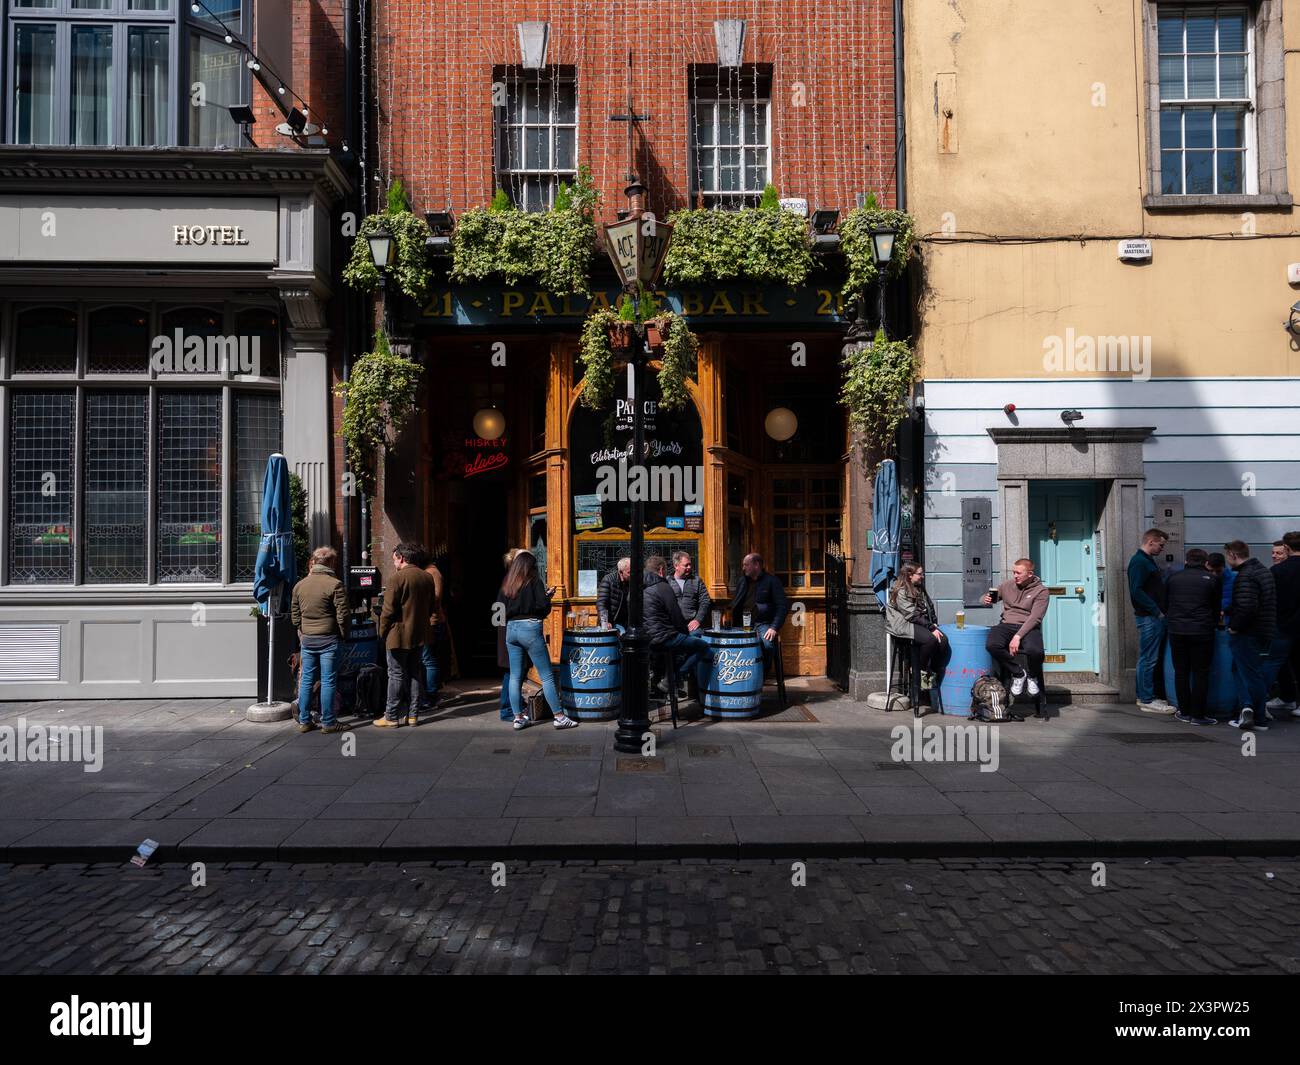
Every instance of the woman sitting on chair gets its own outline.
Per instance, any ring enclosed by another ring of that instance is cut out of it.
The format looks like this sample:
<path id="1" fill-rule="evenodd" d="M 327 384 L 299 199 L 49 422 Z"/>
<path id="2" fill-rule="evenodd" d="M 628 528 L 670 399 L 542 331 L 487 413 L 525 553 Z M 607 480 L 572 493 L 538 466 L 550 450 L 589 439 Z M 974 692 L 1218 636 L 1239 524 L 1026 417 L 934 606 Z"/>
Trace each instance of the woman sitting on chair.
<path id="1" fill-rule="evenodd" d="M 915 563 L 907 562 L 902 564 L 898 578 L 888 594 L 886 604 L 886 627 L 889 634 L 895 637 L 912 641 L 917 653 L 917 660 L 926 682 L 921 688 L 931 688 L 935 682 L 934 669 L 944 649 L 944 638 L 939 628 L 936 607 L 925 589 L 923 567 Z"/>

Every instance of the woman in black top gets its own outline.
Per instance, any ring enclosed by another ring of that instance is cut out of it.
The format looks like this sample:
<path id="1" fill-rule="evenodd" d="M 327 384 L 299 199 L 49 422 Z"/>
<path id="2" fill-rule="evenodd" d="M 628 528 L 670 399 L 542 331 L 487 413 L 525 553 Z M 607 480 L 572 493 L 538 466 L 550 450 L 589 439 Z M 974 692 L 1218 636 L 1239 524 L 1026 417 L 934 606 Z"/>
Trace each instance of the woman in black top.
<path id="1" fill-rule="evenodd" d="M 510 664 L 509 690 L 515 729 L 526 728 L 531 722 L 524 709 L 522 698 L 522 683 L 529 659 L 538 673 L 546 699 L 554 716 L 554 728 L 561 729 L 576 727 L 579 723 L 563 713 L 554 680 L 549 654 L 542 631 L 542 622 L 549 616 L 554 589 L 546 589 L 538 577 L 536 559 L 530 552 L 521 551 L 511 563 L 498 596 L 502 612 L 498 619 L 506 624 L 506 643 Z"/>

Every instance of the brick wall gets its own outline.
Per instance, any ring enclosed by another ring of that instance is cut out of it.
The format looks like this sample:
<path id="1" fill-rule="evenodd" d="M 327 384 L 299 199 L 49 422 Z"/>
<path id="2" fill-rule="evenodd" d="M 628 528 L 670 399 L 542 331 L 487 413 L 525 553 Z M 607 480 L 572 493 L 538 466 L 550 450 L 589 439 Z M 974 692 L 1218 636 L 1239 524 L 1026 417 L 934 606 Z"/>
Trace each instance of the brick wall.
<path id="1" fill-rule="evenodd" d="M 626 0 L 622 2 L 481 0 L 399 0 L 378 5 L 371 40 L 374 82 L 379 103 L 377 156 L 371 162 L 385 183 L 400 176 L 419 210 L 485 205 L 493 193 L 492 68 L 522 62 L 515 23 L 528 19 L 551 23 L 547 65 L 574 66 L 578 77 L 578 161 L 590 164 L 601 193 L 605 218 L 625 204 L 626 124 L 607 121 L 610 115 L 627 109 L 629 49 L 636 57 L 633 90 L 637 111 L 653 118 L 640 129 L 646 141 L 638 167 L 649 188 L 649 206 L 661 213 L 685 205 L 689 194 L 687 163 L 688 66 L 717 63 L 713 21 L 720 18 L 746 19 L 743 62 L 772 65 L 772 176 L 780 195 L 806 197 L 811 206 L 853 207 L 856 193 L 876 191 L 883 205 L 894 204 L 894 159 L 892 9 L 891 0 L 750 0 Z"/>

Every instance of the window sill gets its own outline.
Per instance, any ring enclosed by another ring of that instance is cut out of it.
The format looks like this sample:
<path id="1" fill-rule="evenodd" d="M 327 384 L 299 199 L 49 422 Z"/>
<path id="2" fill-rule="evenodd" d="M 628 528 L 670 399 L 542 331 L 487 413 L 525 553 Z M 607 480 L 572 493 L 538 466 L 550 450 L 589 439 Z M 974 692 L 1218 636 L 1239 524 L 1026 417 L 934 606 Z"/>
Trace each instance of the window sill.
<path id="1" fill-rule="evenodd" d="M 1166 195 L 1148 194 L 1143 197 L 1143 208 L 1150 210 L 1185 210 L 1189 209 L 1212 210 L 1225 210 L 1245 207 L 1268 208 L 1290 208 L 1294 202 L 1290 193 L 1271 193 L 1267 194 L 1204 195 Z"/>

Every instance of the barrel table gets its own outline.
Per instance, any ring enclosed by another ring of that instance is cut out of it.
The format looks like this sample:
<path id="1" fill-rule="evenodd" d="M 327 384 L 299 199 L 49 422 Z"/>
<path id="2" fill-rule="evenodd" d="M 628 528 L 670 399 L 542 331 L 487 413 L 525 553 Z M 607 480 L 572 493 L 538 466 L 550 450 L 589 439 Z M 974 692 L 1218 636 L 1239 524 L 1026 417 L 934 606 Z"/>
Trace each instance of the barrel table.
<path id="1" fill-rule="evenodd" d="M 945 714 L 969 718 L 971 711 L 971 689 L 977 679 L 987 673 L 998 675 L 997 666 L 985 648 L 990 627 L 968 624 L 962 629 L 952 623 L 939 626 L 945 640 L 949 645 L 949 652 L 940 685 L 940 693 Z"/>
<path id="2" fill-rule="evenodd" d="M 582 720 L 604 720 L 618 718 L 621 706 L 621 670 L 619 634 L 616 630 L 592 627 L 567 630 L 563 638 L 560 668 L 560 697 L 566 714 Z"/>
<path id="3" fill-rule="evenodd" d="M 760 709 L 763 681 L 762 645 L 756 632 L 746 629 L 696 631 L 710 646 L 711 661 L 707 686 L 701 693 L 703 712 L 710 717 L 744 719 L 756 717 Z"/>
<path id="4" fill-rule="evenodd" d="M 1221 718 L 1235 716 L 1238 706 L 1232 668 L 1232 660 L 1229 643 L 1229 635 L 1226 630 L 1217 630 L 1209 681 L 1209 689 L 1206 708 L 1209 715 Z M 1163 665 L 1167 701 L 1177 707 L 1177 698 L 1171 648 L 1166 641 Z"/>

